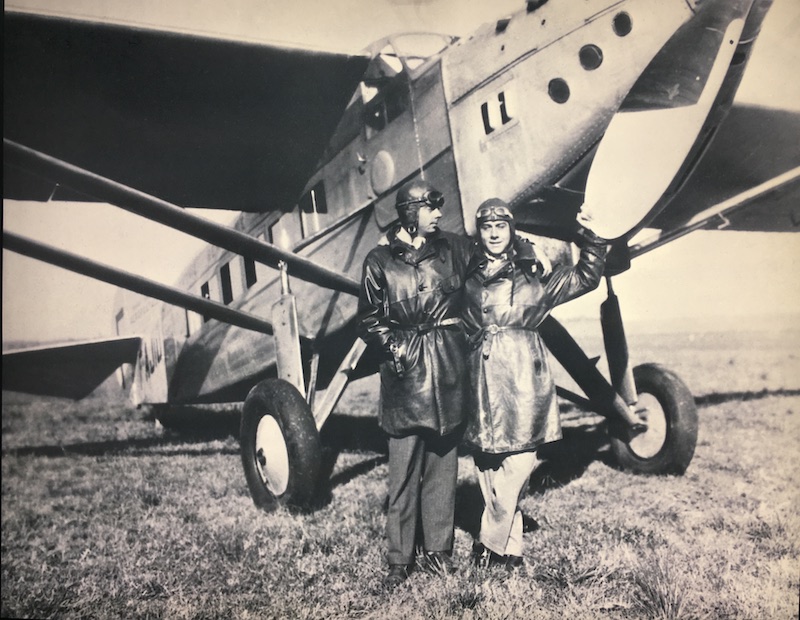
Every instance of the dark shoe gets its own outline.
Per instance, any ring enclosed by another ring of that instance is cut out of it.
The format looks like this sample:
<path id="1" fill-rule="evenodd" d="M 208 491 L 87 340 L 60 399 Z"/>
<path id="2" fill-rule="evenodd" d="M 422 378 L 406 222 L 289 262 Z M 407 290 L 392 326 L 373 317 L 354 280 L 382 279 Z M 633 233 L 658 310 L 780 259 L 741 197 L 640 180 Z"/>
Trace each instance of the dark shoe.
<path id="1" fill-rule="evenodd" d="M 447 574 L 452 574 L 454 571 L 452 556 L 452 552 L 440 551 L 433 552 L 425 552 L 423 556 L 419 559 L 419 563 L 421 570 L 434 575 L 443 576 Z"/>
<path id="2" fill-rule="evenodd" d="M 521 556 L 505 555 L 505 565 L 506 569 L 512 572 L 523 567 L 524 565 L 524 560 Z"/>
<path id="3" fill-rule="evenodd" d="M 475 565 L 480 568 L 487 568 L 497 566 L 506 566 L 507 561 L 505 556 L 498 554 L 485 547 L 482 543 L 477 542 L 473 544 L 472 554 L 472 558 Z"/>
<path id="4" fill-rule="evenodd" d="M 408 566 L 404 565 L 394 565 L 390 565 L 389 570 L 383 581 L 383 584 L 386 589 L 391 591 L 403 583 L 408 577 L 409 573 Z"/>

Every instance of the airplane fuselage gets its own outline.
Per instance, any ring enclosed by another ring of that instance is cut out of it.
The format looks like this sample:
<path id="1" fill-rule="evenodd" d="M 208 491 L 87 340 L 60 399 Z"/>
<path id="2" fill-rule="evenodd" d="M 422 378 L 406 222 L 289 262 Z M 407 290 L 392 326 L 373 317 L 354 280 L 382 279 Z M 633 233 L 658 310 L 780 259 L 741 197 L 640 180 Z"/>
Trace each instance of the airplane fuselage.
<path id="1" fill-rule="evenodd" d="M 469 38 L 457 40 L 437 35 L 400 35 L 380 41 L 371 48 L 372 60 L 301 199 L 284 213 L 242 214 L 234 227 L 359 279 L 364 256 L 396 221 L 394 198 L 398 186 L 421 175 L 446 195 L 441 227 L 459 233 L 474 234 L 474 213 L 478 204 L 492 195 L 510 202 L 531 232 L 537 232 L 537 210 L 565 210 L 568 223 L 584 201 L 593 160 L 610 125 L 621 112 L 637 112 L 628 96 L 645 80 L 655 80 L 666 92 L 652 107 L 691 108 L 701 97 L 686 87 L 713 74 L 712 67 L 689 77 L 662 71 L 658 56 L 676 36 L 686 36 L 696 13 L 721 12 L 718 50 L 711 49 L 710 66 L 722 67 L 722 81 L 714 86 L 713 101 L 723 82 L 752 2 L 688 2 L 684 0 L 588 0 L 577 3 L 550 2 L 482 27 Z M 118 333 L 156 334 L 138 362 L 136 398 L 142 402 L 215 402 L 241 400 L 256 381 L 276 373 L 274 337 L 221 323 L 173 306 L 153 306 L 153 302 L 125 294 L 116 308 Z M 221 248 L 208 248 L 186 271 L 178 284 L 186 290 L 268 319 L 271 307 L 280 294 L 279 273 Z M 305 352 L 339 350 L 337 337 L 345 333 L 352 343 L 356 298 L 298 280 L 292 280 Z M 635 203 L 616 226 L 621 237 L 641 227 L 651 217 L 667 187 L 622 188 L 617 199 Z M 689 127 L 681 156 L 652 184 L 671 182 L 706 130 L 707 109 L 698 127 Z M 556 263 L 572 260 L 570 244 L 539 237 L 540 243 Z M 599 222 L 614 218 L 611 200 L 592 205 Z M 603 190 L 614 198 L 615 169 L 608 165 Z M 646 121 L 638 130 L 653 130 Z"/>

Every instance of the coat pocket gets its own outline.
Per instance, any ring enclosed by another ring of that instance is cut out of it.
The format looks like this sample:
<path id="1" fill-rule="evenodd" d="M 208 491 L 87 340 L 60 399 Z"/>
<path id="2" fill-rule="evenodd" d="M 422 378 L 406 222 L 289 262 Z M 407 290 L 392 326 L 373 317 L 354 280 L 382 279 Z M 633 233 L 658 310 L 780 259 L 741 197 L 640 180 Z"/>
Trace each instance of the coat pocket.
<path id="1" fill-rule="evenodd" d="M 449 294 L 459 290 L 462 286 L 462 282 L 461 278 L 459 274 L 454 274 L 451 276 L 446 278 L 441 281 L 441 289 L 445 294 Z"/>

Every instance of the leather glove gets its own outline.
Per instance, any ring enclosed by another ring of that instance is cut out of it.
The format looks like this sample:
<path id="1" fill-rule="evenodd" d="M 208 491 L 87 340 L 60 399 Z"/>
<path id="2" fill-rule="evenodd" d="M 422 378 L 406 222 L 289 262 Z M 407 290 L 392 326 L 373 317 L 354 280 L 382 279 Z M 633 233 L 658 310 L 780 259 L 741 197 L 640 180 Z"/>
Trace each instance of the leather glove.
<path id="1" fill-rule="evenodd" d="M 517 256 L 517 262 L 530 265 L 531 274 L 535 275 L 538 271 L 542 277 L 547 277 L 552 271 L 552 265 L 548 257 L 542 252 L 538 250 L 532 242 L 518 236 L 515 240 L 514 248 Z"/>

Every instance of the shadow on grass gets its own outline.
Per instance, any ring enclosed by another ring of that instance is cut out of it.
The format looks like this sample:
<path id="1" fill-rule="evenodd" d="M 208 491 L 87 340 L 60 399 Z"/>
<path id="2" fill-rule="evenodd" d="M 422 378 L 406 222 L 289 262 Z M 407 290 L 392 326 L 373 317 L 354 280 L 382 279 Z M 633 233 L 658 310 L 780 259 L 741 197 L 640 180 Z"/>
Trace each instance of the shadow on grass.
<path id="1" fill-rule="evenodd" d="M 608 435 L 605 424 L 606 423 L 586 423 L 563 428 L 563 440 L 543 445 L 539 450 L 539 456 L 544 462 L 539 466 L 530 479 L 529 492 L 542 494 L 551 488 L 557 488 L 581 477 L 593 462 L 598 461 L 612 467 L 616 466 L 608 447 Z"/>
<path id="2" fill-rule="evenodd" d="M 331 502 L 333 489 L 369 472 L 388 461 L 388 446 L 386 436 L 379 426 L 375 417 L 355 416 L 336 414 L 330 417 L 321 430 L 320 435 L 322 454 L 319 481 L 315 495 L 316 499 L 312 510 L 323 508 Z M 374 456 L 359 462 L 333 475 L 337 460 L 342 452 L 378 453 Z"/>
<path id="3" fill-rule="evenodd" d="M 120 455 L 125 456 L 152 456 L 160 450 L 174 446 L 184 446 L 184 449 L 162 452 L 166 456 L 203 456 L 221 454 L 239 454 L 238 448 L 223 447 L 185 448 L 186 444 L 198 443 L 207 443 L 209 438 L 178 436 L 180 437 L 159 437 L 123 440 L 114 440 L 53 445 L 27 446 L 5 449 L 1 452 L 3 456 L 34 456 L 55 458 L 59 457 Z"/>
<path id="4" fill-rule="evenodd" d="M 759 391 L 745 391 L 722 393 L 713 393 L 701 396 L 695 397 L 695 402 L 697 406 L 706 406 L 738 401 L 742 401 L 757 400 L 770 397 L 795 396 L 800 395 L 800 389 L 787 389 L 782 388 L 775 390 L 771 390 L 763 389 Z"/>

